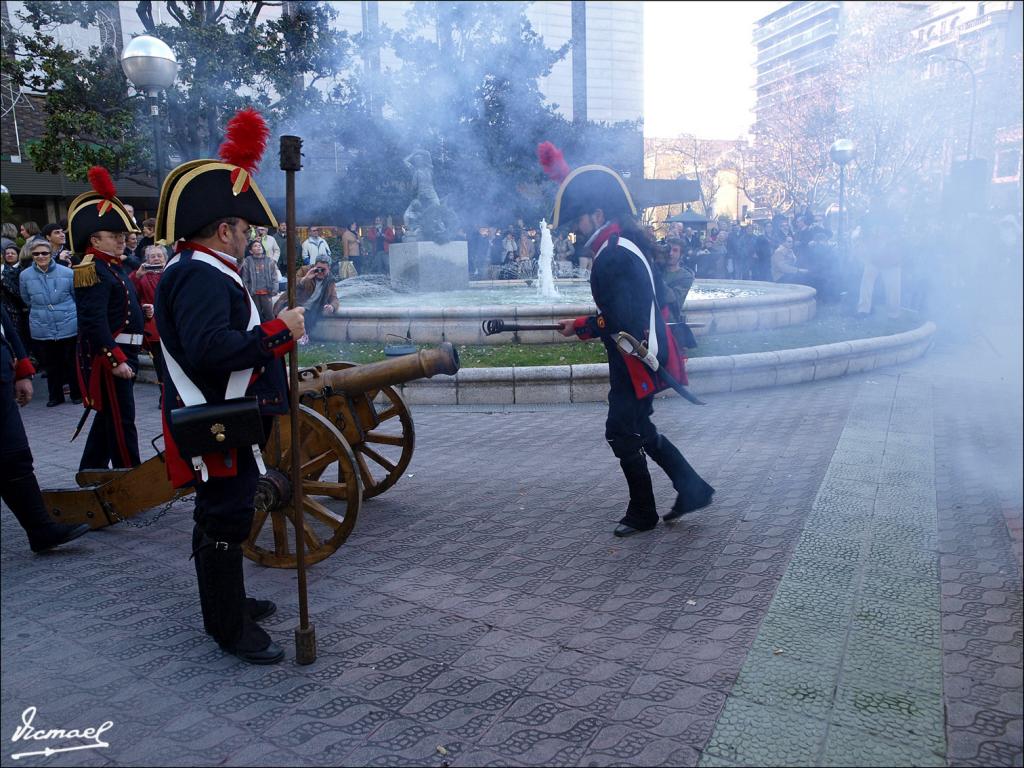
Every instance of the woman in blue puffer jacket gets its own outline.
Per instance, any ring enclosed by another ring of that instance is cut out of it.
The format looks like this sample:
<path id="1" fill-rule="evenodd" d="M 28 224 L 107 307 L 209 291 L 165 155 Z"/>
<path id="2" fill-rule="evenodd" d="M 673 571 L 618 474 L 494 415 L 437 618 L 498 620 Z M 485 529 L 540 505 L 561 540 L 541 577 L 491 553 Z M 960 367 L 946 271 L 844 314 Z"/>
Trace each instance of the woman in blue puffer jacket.
<path id="1" fill-rule="evenodd" d="M 74 297 L 74 283 L 73 270 L 52 260 L 50 245 L 42 237 L 27 243 L 34 264 L 19 274 L 19 286 L 22 299 L 29 308 L 29 324 L 31 336 L 36 346 L 46 373 L 49 395 L 47 406 L 52 407 L 64 403 L 64 384 L 69 385 L 72 402 L 81 403 L 81 397 L 76 366 L 77 312 Z"/>

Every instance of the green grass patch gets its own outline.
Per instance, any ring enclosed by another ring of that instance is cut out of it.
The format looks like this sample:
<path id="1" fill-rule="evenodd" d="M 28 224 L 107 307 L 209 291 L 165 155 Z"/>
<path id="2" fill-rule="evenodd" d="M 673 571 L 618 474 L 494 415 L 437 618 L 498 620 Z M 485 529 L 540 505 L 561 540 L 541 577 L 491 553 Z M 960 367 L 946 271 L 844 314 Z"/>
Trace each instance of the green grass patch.
<path id="1" fill-rule="evenodd" d="M 851 316 L 837 306 L 819 306 L 816 318 L 807 323 L 775 329 L 698 337 L 699 347 L 688 351 L 690 358 L 720 356 L 798 348 L 901 333 L 918 327 L 924 322 L 919 316 L 909 313 L 899 319 L 891 320 L 882 313 L 865 318 Z M 585 342 L 574 341 L 554 344 L 512 344 L 496 346 L 467 345 L 458 347 L 462 367 L 494 367 L 564 365 L 606 362 L 604 346 L 597 341 Z M 299 359 L 302 366 L 337 360 L 363 363 L 386 359 L 383 343 L 335 343 L 311 343 L 300 351 Z"/>

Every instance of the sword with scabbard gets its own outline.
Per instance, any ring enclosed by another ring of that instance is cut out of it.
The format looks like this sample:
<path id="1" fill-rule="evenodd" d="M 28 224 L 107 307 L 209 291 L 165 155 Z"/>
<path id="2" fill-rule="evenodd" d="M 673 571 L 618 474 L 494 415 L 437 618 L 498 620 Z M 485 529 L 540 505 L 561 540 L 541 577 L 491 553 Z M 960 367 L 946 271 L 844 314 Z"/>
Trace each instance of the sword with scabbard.
<path id="1" fill-rule="evenodd" d="M 659 362 L 656 356 L 649 351 L 645 343 L 639 341 L 629 333 L 619 332 L 614 335 L 615 343 L 623 352 L 639 359 L 653 372 L 658 374 L 667 384 L 681 396 L 695 405 L 705 405 L 706 403 L 693 394 L 690 390 L 674 378 Z"/>
<path id="2" fill-rule="evenodd" d="M 75 431 L 70 441 L 68 442 L 74 442 L 81 432 L 92 410 L 90 407 L 86 406 L 82 415 L 78 423 Z"/>

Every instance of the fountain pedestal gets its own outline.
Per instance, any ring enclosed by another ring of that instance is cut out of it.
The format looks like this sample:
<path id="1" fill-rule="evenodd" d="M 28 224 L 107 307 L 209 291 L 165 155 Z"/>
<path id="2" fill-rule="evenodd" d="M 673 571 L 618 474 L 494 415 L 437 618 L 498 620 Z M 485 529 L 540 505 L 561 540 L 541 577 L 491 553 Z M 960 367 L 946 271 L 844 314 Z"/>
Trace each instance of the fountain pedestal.
<path id="1" fill-rule="evenodd" d="M 469 283 L 468 260 L 468 247 L 466 241 L 453 241 L 443 244 L 426 241 L 393 243 L 389 249 L 389 267 L 392 284 L 418 291 L 447 291 L 467 288 Z"/>

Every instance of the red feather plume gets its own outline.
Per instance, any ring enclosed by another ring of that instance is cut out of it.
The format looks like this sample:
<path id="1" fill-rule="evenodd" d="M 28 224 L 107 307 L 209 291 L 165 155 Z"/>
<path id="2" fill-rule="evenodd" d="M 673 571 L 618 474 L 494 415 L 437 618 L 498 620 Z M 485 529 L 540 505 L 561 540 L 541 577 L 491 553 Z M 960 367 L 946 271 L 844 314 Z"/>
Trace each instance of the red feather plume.
<path id="1" fill-rule="evenodd" d="M 116 196 L 116 186 L 108 170 L 101 166 L 93 166 L 88 171 L 87 175 L 93 190 L 105 199 L 110 200 Z"/>
<path id="2" fill-rule="evenodd" d="M 251 174 L 256 171 L 266 147 L 270 132 L 262 115 L 253 108 L 245 108 L 237 112 L 227 125 L 225 139 L 219 149 L 219 156 L 226 163 L 241 167 Z"/>
<path id="3" fill-rule="evenodd" d="M 565 161 L 562 153 L 555 145 L 548 141 L 545 141 L 537 146 L 537 152 L 538 158 L 546 175 L 559 184 L 570 174 L 571 170 Z"/>

